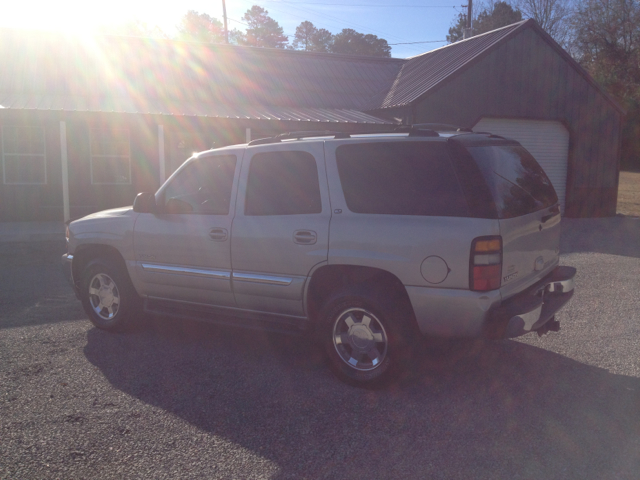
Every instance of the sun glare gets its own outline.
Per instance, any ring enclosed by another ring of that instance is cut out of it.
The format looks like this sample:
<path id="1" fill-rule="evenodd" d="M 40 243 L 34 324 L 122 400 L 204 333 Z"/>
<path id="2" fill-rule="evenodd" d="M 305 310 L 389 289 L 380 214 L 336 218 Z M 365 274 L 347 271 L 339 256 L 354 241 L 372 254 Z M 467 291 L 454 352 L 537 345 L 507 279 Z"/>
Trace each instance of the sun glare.
<path id="1" fill-rule="evenodd" d="M 98 32 L 108 30 L 138 20 L 150 25 L 156 25 L 164 31 L 171 31 L 184 13 L 185 8 L 179 7 L 164 7 L 160 8 L 154 3 L 147 1 L 133 1 L 115 0 L 108 2 L 99 2 L 70 0 L 63 0 L 56 2 L 45 1 L 27 2 L 5 2 L 0 17 L 0 27 L 23 28 L 42 30 L 50 30 L 75 34 L 94 34 Z"/>

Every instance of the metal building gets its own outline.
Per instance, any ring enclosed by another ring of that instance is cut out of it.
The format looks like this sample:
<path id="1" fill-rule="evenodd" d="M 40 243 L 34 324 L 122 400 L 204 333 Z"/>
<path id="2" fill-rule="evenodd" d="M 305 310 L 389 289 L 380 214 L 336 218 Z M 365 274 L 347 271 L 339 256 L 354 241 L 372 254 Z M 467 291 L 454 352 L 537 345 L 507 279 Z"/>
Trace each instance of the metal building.
<path id="1" fill-rule="evenodd" d="M 563 204 L 565 215 L 576 217 L 613 216 L 616 212 L 621 130 L 624 111 L 569 54 L 531 19 L 411 58 L 402 68 L 380 108 L 370 113 L 387 118 L 401 118 L 408 123 L 443 122 L 471 127 L 477 131 L 487 131 L 519 140 L 540 162 L 552 181 Z"/>
<path id="2" fill-rule="evenodd" d="M 361 57 L 123 37 L 80 37 L 0 28 L 0 150 L 3 176 L 0 185 L 0 221 L 74 218 L 96 210 L 130 204 L 138 191 L 153 191 L 191 152 L 287 131 L 324 130 L 355 132 L 380 131 L 399 123 L 451 123 L 514 137 L 530 149 L 543 165 L 564 201 L 566 216 L 615 215 L 622 112 L 590 76 L 531 19 L 408 59 Z"/>

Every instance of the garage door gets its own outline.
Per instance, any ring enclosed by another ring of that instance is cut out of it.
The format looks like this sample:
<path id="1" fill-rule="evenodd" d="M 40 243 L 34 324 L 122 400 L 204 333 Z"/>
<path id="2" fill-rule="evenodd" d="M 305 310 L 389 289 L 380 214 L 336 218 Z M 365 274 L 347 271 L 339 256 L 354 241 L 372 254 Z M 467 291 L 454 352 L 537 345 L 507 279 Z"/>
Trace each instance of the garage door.
<path id="1" fill-rule="evenodd" d="M 569 133 L 562 123 L 554 121 L 520 120 L 492 118 L 483 118 L 473 127 L 473 131 L 485 131 L 517 140 L 533 155 L 543 168 L 550 179 L 559 197 L 562 212 L 564 213 L 569 143 Z"/>

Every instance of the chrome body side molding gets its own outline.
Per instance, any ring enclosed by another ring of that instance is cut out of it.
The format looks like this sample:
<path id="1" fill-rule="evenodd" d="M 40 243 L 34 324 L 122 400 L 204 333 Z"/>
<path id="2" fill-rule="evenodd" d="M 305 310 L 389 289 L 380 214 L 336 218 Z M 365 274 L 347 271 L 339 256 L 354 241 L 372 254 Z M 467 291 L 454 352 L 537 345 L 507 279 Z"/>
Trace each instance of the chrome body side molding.
<path id="1" fill-rule="evenodd" d="M 238 273 L 234 272 L 232 276 L 234 281 L 250 282 L 263 284 L 274 285 L 287 286 L 291 284 L 294 278 L 258 274 Z"/>
<path id="2" fill-rule="evenodd" d="M 172 266 L 152 264 L 144 264 L 140 264 L 144 270 L 155 273 L 180 274 L 208 278 L 224 279 L 228 280 L 232 277 L 230 272 L 202 269 L 196 268 Z"/>

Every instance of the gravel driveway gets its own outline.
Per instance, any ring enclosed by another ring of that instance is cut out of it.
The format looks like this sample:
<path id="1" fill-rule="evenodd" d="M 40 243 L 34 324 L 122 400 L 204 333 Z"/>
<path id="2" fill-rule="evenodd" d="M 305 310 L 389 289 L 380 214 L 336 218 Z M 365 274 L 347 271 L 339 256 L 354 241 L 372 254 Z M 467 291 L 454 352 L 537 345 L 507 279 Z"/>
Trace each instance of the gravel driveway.
<path id="1" fill-rule="evenodd" d="M 350 478 L 436 478 L 637 479 L 640 465 L 640 218 L 616 217 L 606 220 L 565 220 L 562 263 L 578 267 L 576 295 L 559 317 L 563 330 L 538 339 L 535 334 L 510 341 L 439 344 L 416 358 L 415 368 L 384 390 L 363 390 L 343 385 L 330 374 L 319 351 L 305 339 L 229 329 L 186 321 L 155 320 L 130 335 L 107 334 L 92 327 L 60 272 L 59 259 L 63 244 L 0 244 L 0 478 Z"/>

